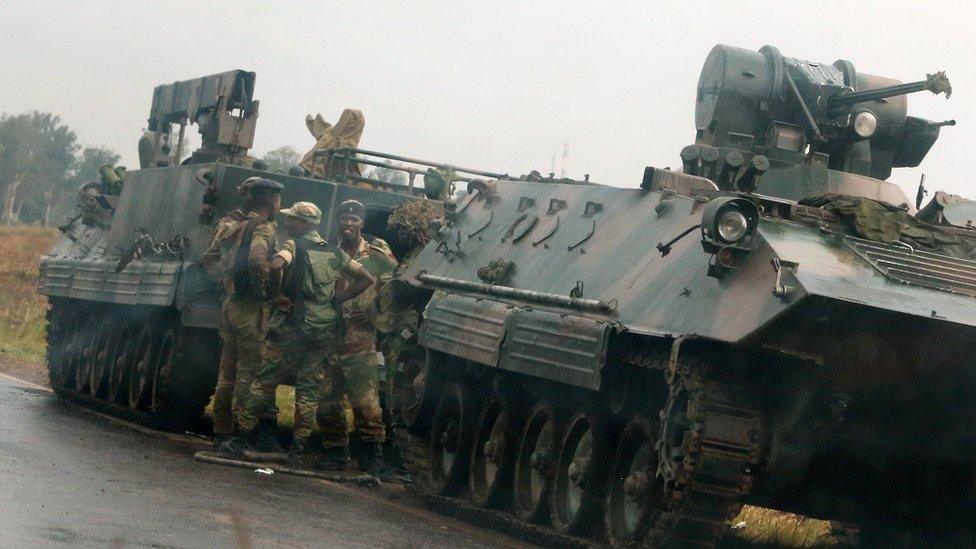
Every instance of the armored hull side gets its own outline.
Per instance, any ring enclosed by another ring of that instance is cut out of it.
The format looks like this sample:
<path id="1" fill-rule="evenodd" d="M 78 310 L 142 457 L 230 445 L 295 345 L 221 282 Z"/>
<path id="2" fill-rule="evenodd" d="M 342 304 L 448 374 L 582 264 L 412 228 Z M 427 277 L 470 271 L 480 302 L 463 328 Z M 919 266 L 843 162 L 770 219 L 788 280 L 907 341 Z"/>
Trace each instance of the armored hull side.
<path id="1" fill-rule="evenodd" d="M 643 429 L 660 429 L 655 449 L 661 460 L 695 450 L 704 464 L 715 458 L 696 445 L 735 448 L 725 465 L 741 470 L 722 473 L 718 501 L 746 501 L 819 517 L 855 521 L 907 519 L 928 506 L 957 526 L 967 521 L 976 452 L 976 436 L 958 427 L 976 420 L 976 407 L 968 396 L 976 385 L 970 358 L 976 350 L 976 300 L 947 286 L 974 263 L 849 236 L 838 223 L 811 222 L 793 201 L 746 196 L 764 210 L 749 249 L 720 277 L 714 274 L 715 253 L 706 253 L 699 228 L 661 252 L 660 246 L 702 223 L 705 206 L 727 194 L 707 187 L 680 195 L 670 191 L 496 181 L 477 189 L 400 277 L 401 283 L 432 294 L 418 338 L 426 353 L 408 374 L 418 392 L 403 405 L 423 409 L 434 425 L 414 426 L 420 432 L 438 427 L 437 395 L 468 384 L 484 388 L 467 406 L 499 398 L 490 387 L 510 387 L 508 398 L 564 410 L 552 427 L 569 438 L 574 421 L 596 409 L 600 421 L 624 425 L 618 436 L 640 438 Z M 607 484 L 591 487 L 612 530 L 619 499 L 614 499 L 628 477 L 602 470 Z M 692 412 L 683 408 L 696 397 L 711 403 L 719 417 L 699 416 L 696 438 L 685 439 Z M 643 487 L 672 498 L 683 473 L 663 471 L 663 487 Z M 911 283 L 883 269 L 895 259 L 925 283 Z M 691 535 L 672 523 L 644 536 Z M 512 263 L 501 279 L 484 279 L 492 264 Z M 656 428 L 627 418 L 659 416 L 668 418 Z M 904 475 L 936 463 L 942 472 L 926 476 Z M 690 188 L 700 184 L 688 175 L 666 174 Z M 718 523 L 705 521 L 700 539 L 720 530 Z M 555 469 L 548 490 L 568 481 Z M 565 505 L 563 497 L 551 492 L 546 505 Z M 685 482 L 703 482 L 696 474 L 720 474 L 691 470 Z M 708 440 L 708 428 L 729 430 L 714 440 Z M 518 514 L 519 476 L 514 471 L 515 510 Z M 688 521 L 705 520 L 688 509 Z M 475 445 L 471 459 L 476 464 L 481 450 Z M 606 449 L 599 459 L 616 460 Z M 879 492 L 897 478 L 903 483 Z M 473 491 L 483 480 L 470 480 Z M 674 501 L 664 508 L 683 508 Z"/>

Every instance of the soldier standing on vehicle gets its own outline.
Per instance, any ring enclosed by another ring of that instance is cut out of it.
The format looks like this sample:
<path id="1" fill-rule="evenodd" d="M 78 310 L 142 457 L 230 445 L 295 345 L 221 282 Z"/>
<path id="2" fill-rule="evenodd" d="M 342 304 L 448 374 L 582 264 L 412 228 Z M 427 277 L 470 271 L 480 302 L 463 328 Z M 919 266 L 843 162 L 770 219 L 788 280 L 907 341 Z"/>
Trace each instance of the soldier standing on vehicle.
<path id="1" fill-rule="evenodd" d="M 268 318 L 268 275 L 270 259 L 276 248 L 276 230 L 273 221 L 280 207 L 281 183 L 253 176 L 242 183 L 239 190 L 244 197 L 243 208 L 232 211 L 218 222 L 211 244 L 202 257 L 202 263 L 212 277 L 222 282 L 225 292 L 219 324 L 219 331 L 222 341 L 222 351 L 217 384 L 214 396 L 214 445 L 221 443 L 233 434 L 235 421 L 243 410 L 244 396 L 254 376 L 264 363 Z M 264 451 L 283 451 L 275 438 L 276 425 L 274 415 L 262 419 L 258 446 Z"/>
<path id="2" fill-rule="evenodd" d="M 314 228 L 322 221 L 320 209 L 309 202 L 297 202 L 290 208 L 281 211 L 284 227 L 291 238 L 283 244 L 271 263 L 272 285 L 276 289 L 269 335 L 269 358 L 253 380 L 248 392 L 244 409 L 238 421 L 239 433 L 218 447 L 220 454 L 241 458 L 251 447 L 257 421 L 274 401 L 276 386 L 294 375 L 295 399 L 294 439 L 289 454 L 289 463 L 300 466 L 312 428 L 316 408 L 329 359 L 336 351 L 339 340 L 340 304 L 347 300 L 356 297 L 375 282 L 376 278 L 339 248 L 324 241 Z M 336 282 L 343 273 L 352 279 L 344 288 L 336 289 Z"/>
<path id="3" fill-rule="evenodd" d="M 342 305 L 343 336 L 332 371 L 328 372 L 318 408 L 318 423 L 323 435 L 325 455 L 317 467 L 329 470 L 342 470 L 347 466 L 349 459 L 349 438 L 343 396 L 347 397 L 353 412 L 355 428 L 363 445 L 363 452 L 360 458 L 360 469 L 376 476 L 384 470 L 382 446 L 385 440 L 386 432 L 379 396 L 379 366 L 376 349 L 376 331 L 370 319 L 377 288 L 392 279 L 397 263 L 387 243 L 379 238 L 364 238 L 365 207 L 359 201 L 349 200 L 337 206 L 340 248 L 377 278 L 377 284 Z"/>

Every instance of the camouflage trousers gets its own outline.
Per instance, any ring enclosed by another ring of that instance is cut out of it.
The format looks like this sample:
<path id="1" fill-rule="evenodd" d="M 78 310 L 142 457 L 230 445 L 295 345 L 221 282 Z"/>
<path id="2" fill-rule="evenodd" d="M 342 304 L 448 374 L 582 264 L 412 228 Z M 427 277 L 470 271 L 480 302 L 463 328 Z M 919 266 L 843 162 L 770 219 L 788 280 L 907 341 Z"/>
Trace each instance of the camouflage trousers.
<path id="1" fill-rule="evenodd" d="M 329 366 L 328 360 L 336 351 L 338 340 L 336 329 L 330 330 L 312 339 L 298 329 L 288 328 L 284 333 L 272 335 L 269 339 L 268 358 L 264 366 L 259 370 L 250 386 L 239 422 L 240 429 L 246 433 L 254 429 L 258 421 L 275 401 L 275 392 L 278 385 L 294 378 L 295 402 L 293 436 L 296 441 L 308 441 L 316 416 L 316 409 Z"/>
<path id="2" fill-rule="evenodd" d="M 243 409 L 245 396 L 255 375 L 264 363 L 268 318 L 268 303 L 261 301 L 244 298 L 231 298 L 224 301 L 219 322 L 219 332 L 222 342 L 221 357 L 213 404 L 214 434 L 227 436 L 233 433 L 235 420 L 239 417 Z"/>
<path id="3" fill-rule="evenodd" d="M 361 441 L 368 443 L 384 443 L 386 431 L 378 393 L 379 375 L 378 364 L 375 348 L 336 358 L 338 363 L 331 369 L 323 387 L 322 398 L 319 402 L 317 420 L 323 435 L 323 445 L 327 448 L 348 446 L 349 440 L 347 420 L 343 403 L 343 397 L 347 397 L 353 413 L 355 429 L 359 435 Z"/>

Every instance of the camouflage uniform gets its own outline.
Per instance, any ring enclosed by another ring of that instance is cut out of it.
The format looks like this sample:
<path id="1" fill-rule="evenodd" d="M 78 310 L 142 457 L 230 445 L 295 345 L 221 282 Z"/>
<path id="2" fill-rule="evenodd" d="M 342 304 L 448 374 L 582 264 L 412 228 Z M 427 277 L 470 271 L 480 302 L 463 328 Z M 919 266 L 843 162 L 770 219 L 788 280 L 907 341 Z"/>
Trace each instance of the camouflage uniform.
<path id="1" fill-rule="evenodd" d="M 397 263 L 387 243 L 377 238 L 370 241 L 361 238 L 358 249 L 351 257 L 377 278 L 377 283 L 355 298 L 344 303 L 341 308 L 344 325 L 344 336 L 333 362 L 335 366 L 328 374 L 318 407 L 318 423 L 323 434 L 325 448 L 347 447 L 349 443 L 347 422 L 342 397 L 346 395 L 352 408 L 356 430 L 364 443 L 384 443 L 386 432 L 378 393 L 379 369 L 376 352 L 376 332 L 370 317 L 378 287 L 392 279 Z"/>
<path id="2" fill-rule="evenodd" d="M 276 233 L 274 225 L 261 218 L 256 214 L 235 210 L 218 222 L 211 244 L 202 257 L 202 263 L 211 276 L 222 281 L 226 297 L 222 305 L 218 329 L 222 340 L 222 349 L 217 384 L 214 396 L 214 433 L 218 436 L 228 436 L 234 431 L 234 421 L 243 410 L 244 396 L 254 376 L 263 363 L 268 321 L 268 306 L 266 293 L 266 265 L 270 255 L 276 249 Z M 260 266 L 251 273 L 257 276 L 252 285 L 258 292 L 242 295 L 234 288 L 233 265 L 240 249 L 246 226 L 250 222 L 256 223 L 249 252 L 249 264 Z"/>
<path id="3" fill-rule="evenodd" d="M 282 244 L 277 256 L 282 258 L 288 266 L 286 270 L 285 295 L 292 301 L 292 313 L 276 309 L 271 317 L 269 360 L 257 374 L 249 389 L 245 408 L 239 420 L 241 432 L 249 432 L 256 426 L 257 420 L 274 400 L 276 386 L 294 375 L 295 399 L 294 441 L 303 446 L 310 435 L 321 388 L 324 383 L 328 357 L 335 354 L 338 343 L 339 316 L 333 300 L 336 282 L 343 273 L 355 276 L 357 272 L 356 265 L 342 249 L 325 242 L 316 231 L 309 231 L 298 241 L 290 240 Z M 301 288 L 289 287 L 289 280 L 298 275 L 294 269 L 303 269 Z M 296 263 L 299 245 L 307 249 L 307 264 Z M 282 210 L 283 214 L 288 215 L 288 210 Z"/>

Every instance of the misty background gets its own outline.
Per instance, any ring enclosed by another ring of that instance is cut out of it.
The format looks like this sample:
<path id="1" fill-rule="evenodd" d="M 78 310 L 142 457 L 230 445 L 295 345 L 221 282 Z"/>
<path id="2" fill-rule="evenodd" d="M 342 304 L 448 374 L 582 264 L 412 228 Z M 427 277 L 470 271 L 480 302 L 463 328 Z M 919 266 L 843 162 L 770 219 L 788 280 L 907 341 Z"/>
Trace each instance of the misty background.
<path id="1" fill-rule="evenodd" d="M 261 101 L 254 156 L 289 144 L 304 153 L 315 142 L 303 124 L 305 115 L 319 113 L 333 123 L 343 108 L 361 108 L 367 121 L 360 147 L 516 175 L 536 170 L 620 186 L 638 186 L 644 165 L 680 167 L 679 150 L 694 139 L 693 116 L 697 78 L 708 51 L 718 42 L 756 50 L 769 43 L 788 56 L 830 63 L 838 59 L 850 59 L 859 71 L 915 82 L 938 70 L 946 70 L 954 88 L 950 101 L 923 92 L 909 97 L 909 113 L 934 120 L 957 119 L 958 125 L 944 130 L 921 168 L 896 170 L 892 178 L 913 198 L 920 174 L 927 173 L 927 188 L 971 196 L 973 124 L 976 119 L 971 34 L 976 18 L 969 4 L 907 1 L 853 2 L 365 2 L 358 6 L 335 2 L 59 2 L 6 0 L 0 6 L 0 113 L 13 115 L 35 110 L 56 114 L 77 134 L 79 145 L 113 149 L 130 168 L 138 167 L 136 143 L 146 122 L 154 86 L 237 68 L 258 72 L 255 97 Z"/>

